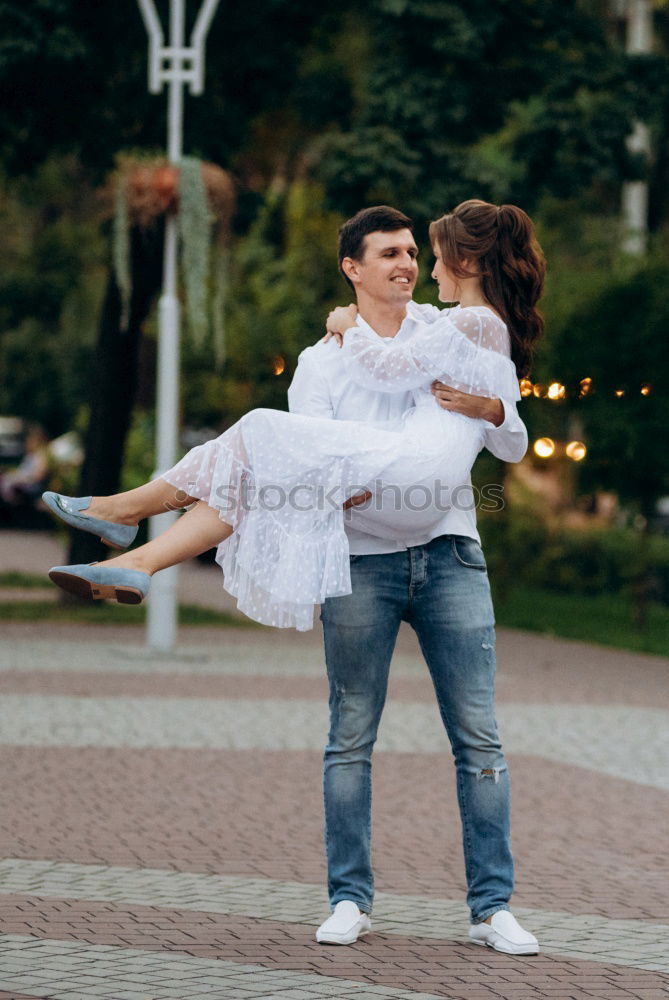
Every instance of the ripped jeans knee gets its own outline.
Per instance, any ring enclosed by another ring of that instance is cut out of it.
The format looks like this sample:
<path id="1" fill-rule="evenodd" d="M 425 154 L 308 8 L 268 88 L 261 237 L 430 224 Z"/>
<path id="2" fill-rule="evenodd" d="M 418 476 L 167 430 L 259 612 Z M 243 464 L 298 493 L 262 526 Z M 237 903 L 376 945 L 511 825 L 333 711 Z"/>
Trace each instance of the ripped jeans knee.
<path id="1" fill-rule="evenodd" d="M 484 768 L 479 770 L 476 774 L 477 782 L 486 778 L 492 778 L 495 784 L 499 784 L 500 774 L 504 768 L 499 767 L 492 768 Z"/>

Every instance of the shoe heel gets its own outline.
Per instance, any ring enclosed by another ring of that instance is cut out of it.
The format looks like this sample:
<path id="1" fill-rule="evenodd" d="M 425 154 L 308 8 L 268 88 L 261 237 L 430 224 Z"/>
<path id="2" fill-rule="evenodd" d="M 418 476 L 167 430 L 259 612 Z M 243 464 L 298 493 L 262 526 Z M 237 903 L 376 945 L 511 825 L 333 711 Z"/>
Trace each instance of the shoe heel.
<path id="1" fill-rule="evenodd" d="M 115 599 L 119 604 L 132 605 L 142 604 L 143 596 L 139 591 L 126 588 L 122 590 L 118 589 L 115 590 Z"/>
<path id="2" fill-rule="evenodd" d="M 143 599 L 143 595 L 137 589 L 129 587 L 120 587 L 115 584 L 104 584 L 90 583 L 91 595 L 94 600 L 108 600 L 115 601 L 120 604 L 136 605 L 141 603 Z"/>

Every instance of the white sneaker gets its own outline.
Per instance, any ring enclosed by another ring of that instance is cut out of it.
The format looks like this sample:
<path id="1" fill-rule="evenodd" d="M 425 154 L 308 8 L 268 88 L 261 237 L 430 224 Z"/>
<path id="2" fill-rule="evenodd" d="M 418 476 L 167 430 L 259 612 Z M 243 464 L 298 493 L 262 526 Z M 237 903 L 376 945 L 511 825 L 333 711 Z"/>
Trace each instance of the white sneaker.
<path id="1" fill-rule="evenodd" d="M 344 900 L 337 903 L 332 914 L 318 929 L 316 933 L 316 942 L 341 945 L 346 945 L 356 942 L 358 938 L 365 935 L 371 931 L 371 922 L 367 913 L 361 911 L 353 901 Z"/>
<path id="2" fill-rule="evenodd" d="M 522 928 L 511 912 L 502 909 L 493 914 L 490 924 L 484 922 L 471 925 L 469 932 L 469 939 L 477 944 L 485 945 L 501 952 L 517 955 L 533 955 L 539 953 L 539 945 L 537 940 L 533 935 Z"/>

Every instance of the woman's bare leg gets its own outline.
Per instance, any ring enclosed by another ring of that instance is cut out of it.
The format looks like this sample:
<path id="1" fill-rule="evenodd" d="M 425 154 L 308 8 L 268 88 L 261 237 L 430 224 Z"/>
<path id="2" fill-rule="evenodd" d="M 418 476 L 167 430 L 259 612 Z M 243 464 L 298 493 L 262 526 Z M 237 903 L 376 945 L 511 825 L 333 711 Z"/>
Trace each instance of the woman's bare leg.
<path id="1" fill-rule="evenodd" d="M 183 491 L 168 483 L 163 478 L 158 478 L 140 487 L 121 493 L 105 497 L 93 497 L 91 503 L 84 513 L 90 516 L 122 524 L 135 525 L 144 518 L 169 511 L 178 510 L 195 503 L 197 498 L 191 497 Z"/>
<path id="2" fill-rule="evenodd" d="M 170 527 L 158 537 L 135 549 L 104 562 L 105 567 L 122 568 L 140 570 L 151 575 L 160 570 L 194 557 L 217 545 L 233 532 L 232 526 L 221 520 L 217 511 L 204 501 L 199 501 L 193 508 L 185 513 Z"/>

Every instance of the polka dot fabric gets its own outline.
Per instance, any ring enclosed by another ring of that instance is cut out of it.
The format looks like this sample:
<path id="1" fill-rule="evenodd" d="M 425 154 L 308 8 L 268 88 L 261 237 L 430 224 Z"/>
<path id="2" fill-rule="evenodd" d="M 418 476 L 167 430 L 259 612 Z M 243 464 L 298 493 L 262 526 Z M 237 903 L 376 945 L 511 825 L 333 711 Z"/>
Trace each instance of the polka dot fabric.
<path id="1" fill-rule="evenodd" d="M 457 389 L 478 395 L 516 400 L 520 398 L 516 369 L 510 358 L 510 342 L 507 326 L 492 310 L 482 306 L 444 310 L 428 310 L 410 303 L 408 310 L 420 324 L 418 332 L 408 341 L 395 343 L 392 338 L 379 338 L 369 328 L 353 327 L 344 337 L 343 358 L 349 377 L 358 384 L 377 391 L 396 392 L 421 388 L 428 393 L 430 383 L 438 378 Z"/>
<path id="2" fill-rule="evenodd" d="M 459 310 L 458 325 L 444 323 L 444 314 L 436 313 L 410 341 L 390 347 L 378 337 L 346 335 L 350 375 L 377 389 L 396 391 L 414 390 L 415 405 L 394 425 L 379 427 L 356 421 L 336 421 L 265 409 L 253 410 L 217 439 L 193 449 L 162 478 L 189 495 L 205 501 L 236 531 L 218 547 L 217 560 L 224 572 L 224 584 L 246 616 L 267 625 L 308 630 L 313 626 L 313 608 L 328 597 L 351 593 L 349 555 L 342 506 L 345 500 L 369 488 L 373 494 L 392 486 L 400 489 L 422 484 L 426 487 L 466 484 L 473 461 L 483 445 L 484 422 L 440 409 L 429 391 L 429 381 L 438 376 L 453 384 L 455 376 L 462 387 L 479 394 L 518 399 L 517 379 L 512 392 L 507 342 L 493 313 L 481 318 L 477 310 Z M 435 507 L 435 523 L 444 514 Z"/>

